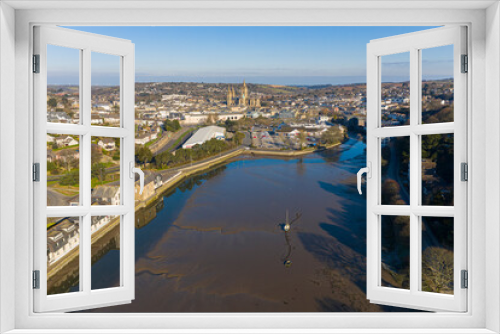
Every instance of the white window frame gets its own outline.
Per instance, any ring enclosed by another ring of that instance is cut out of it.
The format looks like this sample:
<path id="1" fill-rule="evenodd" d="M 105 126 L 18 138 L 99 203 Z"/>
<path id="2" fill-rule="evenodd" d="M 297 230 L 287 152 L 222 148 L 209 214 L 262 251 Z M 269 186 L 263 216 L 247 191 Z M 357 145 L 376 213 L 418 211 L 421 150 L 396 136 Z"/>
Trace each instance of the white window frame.
<path id="1" fill-rule="evenodd" d="M 461 180 L 460 164 L 467 163 L 467 130 L 466 126 L 467 104 L 467 73 L 461 72 L 461 55 L 467 55 L 466 26 L 451 26 L 432 29 L 374 40 L 367 45 L 367 160 L 371 176 L 367 181 L 367 297 L 373 303 L 414 308 L 424 310 L 442 310 L 464 312 L 467 308 L 467 290 L 461 287 L 461 270 L 467 270 L 467 240 L 466 236 L 467 218 L 467 182 Z M 454 294 L 444 294 L 425 292 L 421 290 L 422 277 L 421 258 L 422 247 L 421 232 L 422 217 L 452 217 L 454 222 Z M 422 99 L 422 50 L 438 47 L 446 45 L 453 45 L 454 111 L 454 121 L 446 123 L 423 124 L 421 119 Z M 422 184 L 421 135 L 454 134 L 454 206 L 427 206 L 421 204 Z M 381 264 L 382 216 L 402 216 L 409 217 L 410 241 L 409 247 L 410 261 L 410 286 L 408 290 L 381 286 Z M 409 53 L 410 99 L 410 125 L 392 126 L 382 126 L 381 98 L 382 58 L 386 55 Z M 382 187 L 381 158 L 381 140 L 387 138 L 408 137 L 410 144 L 410 205 L 383 205 L 381 201 Z"/>
<path id="2" fill-rule="evenodd" d="M 57 329 L 64 333 L 75 332 L 74 328 L 86 328 L 89 333 L 104 333 L 108 329 L 127 329 L 129 333 L 144 333 L 146 328 L 166 330 L 160 332 L 175 332 L 175 329 L 190 328 L 197 332 L 248 332 L 248 328 L 253 328 L 253 332 L 274 332 L 287 328 L 294 332 L 337 332 L 349 328 L 351 333 L 402 333 L 406 332 L 439 333 L 459 332 L 468 333 L 490 333 L 500 331 L 499 265 L 498 260 L 500 238 L 497 224 L 500 213 L 498 203 L 500 199 L 498 168 L 500 153 L 495 151 L 500 146 L 498 107 L 499 78 L 499 10 L 496 2 L 406 2 L 411 4 L 372 1 L 368 9 L 365 2 L 339 2 L 331 4 L 299 2 L 292 3 L 255 4 L 245 3 L 230 5 L 207 2 L 195 8 L 175 3 L 162 5 L 145 2 L 137 6 L 151 9 L 139 10 L 112 8 L 121 4 L 104 3 L 110 10 L 98 9 L 96 3 L 84 2 L 79 4 L 59 3 L 18 3 L 28 9 L 16 11 L 14 24 L 13 10 L 3 3 L 0 23 L 15 31 L 15 62 L 9 57 L 0 57 L 0 67 L 10 73 L 8 66 L 15 66 L 15 121 L 16 155 L 2 136 L 1 157 L 16 159 L 15 195 L 15 216 L 3 210 L 0 214 L 15 218 L 15 243 L 3 233 L 0 263 L 3 270 L 0 287 L 2 295 L 1 314 L 6 330 L 16 328 L 16 333 L 37 333 L 36 329 L 49 329 L 52 334 Z M 471 200 L 468 205 L 469 226 L 468 261 L 470 285 L 468 290 L 469 310 L 465 313 L 407 314 L 370 314 L 366 313 L 306 314 L 56 314 L 32 314 L 32 305 L 30 243 L 32 212 L 25 210 L 33 205 L 26 194 L 31 194 L 31 149 L 32 118 L 30 59 L 32 40 L 31 32 L 33 24 L 56 24 L 64 25 L 322 25 L 421 25 L 464 24 L 469 27 L 469 50 L 471 75 L 468 80 L 469 88 L 468 151 L 471 155 L 468 196 Z M 13 52 L 13 43 L 9 39 L 9 30 L 0 32 L 0 43 L 8 45 L 2 52 Z M 0 77 L 1 94 L 9 91 L 8 85 L 13 81 Z M 62 10 L 39 10 L 45 6 L 70 7 Z M 14 232 L 14 228 L 2 222 L 1 231 Z M 15 185 L 4 174 L 0 174 L 3 184 Z M 2 95 L 2 103 L 13 105 L 13 100 Z M 494 172 L 485 183 L 485 171 Z M 12 312 L 5 307 L 10 302 L 15 308 Z M 2 121 L 8 119 L 2 106 Z M 5 209 L 7 202 L 2 199 L 0 205 Z M 11 170 L 1 164 L 1 171 Z M 8 196 L 8 191 L 1 189 L 3 196 Z M 135 330 L 139 323 L 143 329 Z M 485 149 L 492 149 L 486 156 Z M 486 160 L 491 164 L 484 168 Z M 10 249 L 15 249 L 13 258 Z M 10 5 L 17 6 L 14 0 Z"/>
<path id="3" fill-rule="evenodd" d="M 135 132 L 134 113 L 135 91 L 134 44 L 127 40 L 103 36 L 59 27 L 34 26 L 34 53 L 39 55 L 39 73 L 33 74 L 34 96 L 34 162 L 39 164 L 39 181 L 33 184 L 34 220 L 34 269 L 39 271 L 39 288 L 34 290 L 34 312 L 67 311 L 93 308 L 97 305 L 113 305 L 127 303 L 134 299 L 135 285 L 135 266 L 134 179 L 130 177 L 130 168 L 135 165 L 134 156 L 135 144 L 134 140 Z M 53 45 L 78 50 L 80 61 L 79 77 L 80 117 L 80 124 L 49 123 L 46 118 L 47 100 L 47 45 Z M 46 217 L 79 217 L 79 292 L 47 295 L 47 238 Z M 78 135 L 80 147 L 80 190 L 78 206 L 47 206 L 47 160 L 46 134 L 61 135 Z M 91 217 L 104 215 L 119 216 L 120 260 L 120 287 L 91 290 Z M 93 53 L 98 53 L 116 56 L 119 61 L 120 95 L 120 127 L 115 127 L 91 125 L 91 58 Z M 121 141 L 120 149 L 120 205 L 91 205 L 91 141 L 93 136 L 117 138 Z"/>

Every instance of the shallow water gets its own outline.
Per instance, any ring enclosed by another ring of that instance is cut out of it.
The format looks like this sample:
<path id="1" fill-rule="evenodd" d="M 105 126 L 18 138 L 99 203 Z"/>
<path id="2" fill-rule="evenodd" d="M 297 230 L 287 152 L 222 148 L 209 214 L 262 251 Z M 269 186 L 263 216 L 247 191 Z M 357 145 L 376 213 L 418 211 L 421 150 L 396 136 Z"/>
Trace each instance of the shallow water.
<path id="1" fill-rule="evenodd" d="M 330 311 L 393 311 L 367 302 L 365 292 L 365 272 L 366 216 L 365 197 L 357 194 L 355 180 L 356 171 L 365 165 L 365 144 L 352 138 L 347 143 L 328 151 L 292 159 L 249 157 L 239 157 L 225 165 L 189 179 L 164 196 L 162 201 L 136 214 L 136 298 L 131 304 L 99 309 L 98 312 L 307 312 Z M 93 265 L 93 286 L 98 286 L 100 276 L 104 285 L 120 279 L 109 266 L 118 256 L 118 250 L 112 250 Z M 286 234 L 283 228 L 287 210 L 292 221 L 300 215 Z"/>

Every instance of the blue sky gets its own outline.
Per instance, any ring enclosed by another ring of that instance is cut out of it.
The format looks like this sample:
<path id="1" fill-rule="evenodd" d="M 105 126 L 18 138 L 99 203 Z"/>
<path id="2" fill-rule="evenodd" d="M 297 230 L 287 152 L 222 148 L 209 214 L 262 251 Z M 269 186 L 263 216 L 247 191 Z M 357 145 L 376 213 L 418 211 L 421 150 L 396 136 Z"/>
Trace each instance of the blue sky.
<path id="1" fill-rule="evenodd" d="M 366 82 L 366 44 L 373 39 L 428 29 L 430 27 L 68 27 L 73 29 L 132 40 L 136 48 L 136 82 L 167 81 L 216 82 L 231 83 L 240 82 L 244 79 L 251 83 L 280 84 L 340 84 Z M 78 52 L 51 46 L 48 51 L 49 84 L 74 84 L 78 82 Z M 451 47 L 442 47 L 441 50 L 425 50 L 423 70 L 424 78 L 447 78 L 452 76 Z M 92 54 L 92 85 L 114 85 L 118 83 L 118 57 Z M 383 58 L 383 81 L 398 81 L 407 80 L 409 67 L 405 62 L 405 55 L 387 56 Z"/>

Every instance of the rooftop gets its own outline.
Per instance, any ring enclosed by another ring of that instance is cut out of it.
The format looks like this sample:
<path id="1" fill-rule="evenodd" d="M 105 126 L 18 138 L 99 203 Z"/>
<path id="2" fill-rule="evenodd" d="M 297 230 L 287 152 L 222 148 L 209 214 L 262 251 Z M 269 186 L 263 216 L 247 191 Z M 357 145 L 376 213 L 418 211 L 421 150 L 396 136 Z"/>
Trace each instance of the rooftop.
<path id="1" fill-rule="evenodd" d="M 203 143 L 213 138 L 214 138 L 216 133 L 221 133 L 225 134 L 227 130 L 223 127 L 215 126 L 208 126 L 200 129 L 192 136 L 189 139 L 183 146 L 184 147 L 190 146 L 198 144 Z"/>

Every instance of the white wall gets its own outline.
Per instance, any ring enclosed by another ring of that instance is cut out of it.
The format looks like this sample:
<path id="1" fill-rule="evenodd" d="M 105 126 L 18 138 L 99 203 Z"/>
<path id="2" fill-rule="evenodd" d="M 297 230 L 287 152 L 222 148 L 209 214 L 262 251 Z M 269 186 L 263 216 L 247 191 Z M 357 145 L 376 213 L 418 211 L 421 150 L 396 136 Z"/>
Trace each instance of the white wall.
<path id="1" fill-rule="evenodd" d="M 15 11 L 9 6 L 4 3 L 0 3 L 0 122 L 0 251 L 1 255 L 0 266 L 0 333 L 14 328 L 14 303 L 15 299 L 14 288 L 15 284 L 14 277 L 14 257 L 9 255 L 6 259 L 3 254 L 13 254 L 15 225 L 15 207 L 14 198 L 15 180 L 14 176 L 15 172 L 14 166 L 15 162 L 13 139 L 15 135 L 14 128 L 15 102 L 14 97 L 15 59 Z"/>
<path id="2" fill-rule="evenodd" d="M 491 125 L 489 131 L 498 131 L 498 122 L 492 124 L 486 117 L 494 116 L 498 120 L 498 100 L 495 109 L 486 111 L 484 52 L 484 39 L 485 19 L 483 10 L 453 10 L 448 9 L 424 10 L 336 10 L 292 10 L 270 9 L 265 11 L 253 9 L 239 10 L 207 10 L 196 7 L 191 9 L 148 10 L 20 10 L 16 11 L 16 127 L 16 219 L 15 223 L 18 243 L 16 249 L 16 325 L 22 328 L 34 328 L 38 327 L 63 329 L 73 326 L 100 328 L 134 328 L 141 319 L 151 328 L 182 328 L 225 328 L 256 327 L 281 329 L 285 327 L 306 328 L 350 328 L 354 325 L 359 328 L 400 328 L 410 321 L 415 328 L 447 326 L 457 328 L 471 326 L 479 328 L 484 327 L 485 299 L 485 288 L 484 261 L 471 261 L 471 279 L 477 283 L 473 293 L 469 288 L 473 314 L 460 316 L 446 314 L 420 318 L 419 314 L 395 316 L 390 314 L 352 316 L 339 314 L 330 315 L 229 315 L 219 314 L 208 317 L 204 315 L 168 315 L 168 326 L 163 317 L 150 317 L 146 319 L 128 315 L 115 315 L 112 322 L 106 322 L 108 318 L 95 315 L 82 315 L 70 319 L 56 314 L 40 317 L 28 317 L 26 310 L 31 309 L 32 290 L 27 288 L 30 284 L 31 264 L 26 256 L 30 250 L 30 226 L 32 218 L 28 208 L 33 204 L 27 194 L 31 194 L 30 167 L 32 153 L 29 144 L 31 140 L 30 73 L 30 32 L 29 23 L 70 22 L 81 25 L 96 23 L 138 25 L 170 24 L 175 25 L 204 24 L 211 25 L 268 25 L 270 21 L 275 24 L 292 25 L 371 24 L 388 22 L 419 25 L 419 22 L 431 24 L 444 23 L 471 22 L 473 53 L 472 57 L 474 97 L 472 104 L 474 112 L 469 130 L 473 133 L 474 163 L 469 175 L 474 181 L 474 188 L 470 195 L 473 210 L 469 215 L 474 225 L 472 257 L 484 259 L 485 211 L 485 148 L 498 150 L 500 140 L 493 141 L 490 148 L 485 146 L 485 124 Z M 488 70 L 488 76 L 497 84 L 489 91 L 488 100 L 494 95 L 498 99 L 498 71 L 494 74 Z M 498 207 L 500 180 L 489 187 L 497 192 L 496 202 L 491 202 L 494 207 Z M 492 326 L 498 321 L 498 309 L 489 312 Z M 488 297 L 488 307 L 495 302 L 498 307 L 498 294 Z M 489 23 L 498 27 L 498 14 L 490 18 Z M 489 254 L 498 260 L 498 245 L 490 245 L 490 249 L 496 247 L 497 253 Z M 491 62 L 499 62 L 497 53 L 489 57 Z M 55 7 L 75 2 L 53 2 Z M 498 227 L 493 227 L 496 231 L 492 237 L 498 240 Z M 490 223 L 498 226 L 498 211 L 495 220 Z M 498 174 L 498 158 L 493 167 Z M 94 6 L 100 2 L 91 1 Z M 407 2 L 400 1 L 397 6 Z M 482 274 L 474 276 L 474 272 Z"/>
<path id="3" fill-rule="evenodd" d="M 498 242 L 500 231 L 500 175 L 499 171 L 500 161 L 500 133 L 499 129 L 500 121 L 499 109 L 500 105 L 500 66 L 499 62 L 500 50 L 500 21 L 499 4 L 497 3 L 488 8 L 486 14 L 486 96 L 486 134 L 488 138 L 485 149 L 486 154 L 485 173 L 488 179 L 486 186 L 485 216 L 488 221 L 486 225 L 486 256 L 490 256 L 496 259 L 495 264 L 486 266 L 486 278 L 499 277 L 500 273 L 500 246 Z M 486 279 L 486 327 L 496 332 L 500 332 L 499 316 L 500 312 L 500 287 L 495 281 Z"/>

